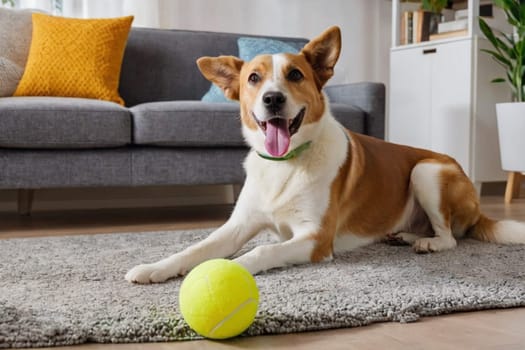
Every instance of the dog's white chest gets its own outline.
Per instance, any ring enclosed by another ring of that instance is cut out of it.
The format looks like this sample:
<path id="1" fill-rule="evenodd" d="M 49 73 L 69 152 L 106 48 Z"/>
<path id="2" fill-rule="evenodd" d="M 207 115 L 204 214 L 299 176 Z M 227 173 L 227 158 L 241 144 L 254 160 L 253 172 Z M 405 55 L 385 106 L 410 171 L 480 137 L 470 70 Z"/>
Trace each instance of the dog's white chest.
<path id="1" fill-rule="evenodd" d="M 253 159 L 247 159 L 247 174 L 250 185 L 256 186 L 260 203 L 264 207 L 274 210 L 291 201 L 295 201 L 303 196 L 315 181 L 316 174 L 310 174 L 304 169 L 297 167 L 297 163 L 293 161 L 283 162 L 275 162 L 262 159 L 258 159 L 258 155 L 253 154 L 248 157 Z"/>
<path id="2" fill-rule="evenodd" d="M 251 208 L 251 213 L 258 213 L 273 228 L 286 238 L 299 232 L 315 230 L 320 227 L 329 205 L 331 186 L 346 158 L 347 152 L 347 141 L 340 125 L 335 122 L 326 124 L 325 130 L 316 140 L 317 144 L 313 145 L 298 157 L 287 161 L 274 161 L 261 158 L 257 153 L 252 151 L 246 159 L 245 166 L 247 177 L 242 196 L 243 200 L 240 204 Z"/>
<path id="3" fill-rule="evenodd" d="M 257 217 L 265 221 L 264 225 L 280 236 L 283 241 L 304 231 L 316 230 L 320 225 L 328 206 L 330 194 L 330 187 L 331 181 L 328 177 L 320 178 L 315 174 L 310 174 L 289 164 L 265 164 L 258 159 L 252 159 L 247 158 L 247 165 L 253 167 L 249 170 L 245 186 L 250 203 L 242 202 L 252 208 L 251 213 L 258 213 Z"/>

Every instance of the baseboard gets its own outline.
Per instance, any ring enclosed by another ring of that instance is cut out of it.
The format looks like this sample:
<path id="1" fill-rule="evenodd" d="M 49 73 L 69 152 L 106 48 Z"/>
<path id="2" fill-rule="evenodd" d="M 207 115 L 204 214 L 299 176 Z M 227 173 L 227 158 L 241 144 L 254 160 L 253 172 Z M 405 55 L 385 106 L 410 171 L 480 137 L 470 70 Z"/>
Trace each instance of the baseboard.
<path id="1" fill-rule="evenodd" d="M 115 208 L 172 207 L 181 206 L 227 204 L 233 203 L 234 190 L 231 185 L 212 185 L 208 186 L 173 186 L 126 188 L 84 188 L 62 189 L 43 189 L 35 191 L 34 196 L 33 211 L 78 210 L 83 210 Z M 16 211 L 17 205 L 17 190 L 1 190 L 0 195 L 0 211 Z"/>

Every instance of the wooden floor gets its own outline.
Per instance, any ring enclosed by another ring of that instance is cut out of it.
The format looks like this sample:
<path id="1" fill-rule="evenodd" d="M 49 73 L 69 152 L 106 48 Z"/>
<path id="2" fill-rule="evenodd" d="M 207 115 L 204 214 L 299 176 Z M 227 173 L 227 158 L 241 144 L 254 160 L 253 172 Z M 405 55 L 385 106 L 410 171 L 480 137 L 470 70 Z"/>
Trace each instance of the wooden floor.
<path id="1" fill-rule="evenodd" d="M 358 328 L 262 337 L 240 338 L 221 342 L 203 341 L 139 344 L 91 344 L 74 347 L 65 347 L 60 349 L 97 350 L 128 350 L 143 349 L 158 350 L 181 349 L 274 349 L 285 350 L 294 348 L 308 350 L 327 349 L 440 349 L 521 350 L 525 349 L 525 308 L 503 310 L 495 310 L 457 314 L 423 319 L 412 324 L 382 323 Z M 34 214 L 30 217 L 20 217 L 13 213 L 0 213 L 0 239 L 11 238 L 59 235 L 166 230 L 219 226 L 228 217 L 232 208 L 228 206 L 209 207 L 83 211 L 43 212 Z M 502 197 L 483 197 L 482 202 L 483 212 L 496 219 L 509 218 L 525 221 L 525 199 L 519 199 L 511 205 L 505 207 Z"/>

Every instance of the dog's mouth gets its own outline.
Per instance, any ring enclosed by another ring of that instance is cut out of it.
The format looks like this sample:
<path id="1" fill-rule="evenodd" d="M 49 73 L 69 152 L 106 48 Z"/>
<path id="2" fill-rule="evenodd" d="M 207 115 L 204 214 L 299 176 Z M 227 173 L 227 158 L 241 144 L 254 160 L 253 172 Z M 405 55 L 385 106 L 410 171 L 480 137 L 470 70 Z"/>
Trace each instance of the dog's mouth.
<path id="1" fill-rule="evenodd" d="M 285 155 L 288 151 L 291 136 L 298 132 L 305 115 L 305 108 L 302 108 L 294 119 L 288 119 L 277 117 L 273 118 L 267 121 L 260 121 L 252 111 L 252 116 L 265 135 L 265 146 L 266 150 L 271 156 L 278 157 Z"/>

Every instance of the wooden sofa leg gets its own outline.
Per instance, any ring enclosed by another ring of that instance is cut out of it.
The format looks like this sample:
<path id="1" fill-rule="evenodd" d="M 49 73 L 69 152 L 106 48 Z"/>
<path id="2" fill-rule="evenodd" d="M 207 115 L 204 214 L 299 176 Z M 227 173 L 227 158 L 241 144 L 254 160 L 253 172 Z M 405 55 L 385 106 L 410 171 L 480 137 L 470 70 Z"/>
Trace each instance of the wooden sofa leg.
<path id="1" fill-rule="evenodd" d="M 28 189 L 19 189 L 18 192 L 18 214 L 21 215 L 28 216 L 31 214 L 32 204 L 33 204 L 34 190 Z"/>
<path id="2" fill-rule="evenodd" d="M 520 195 L 521 183 L 522 174 L 519 172 L 509 172 L 506 186 L 505 197 L 505 202 L 506 204 L 510 204 L 513 198 L 519 198 Z"/>

